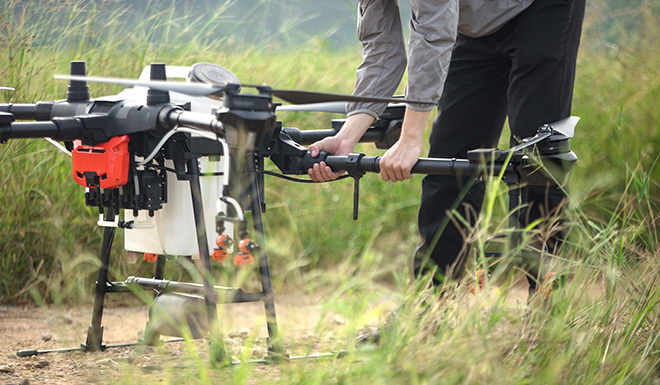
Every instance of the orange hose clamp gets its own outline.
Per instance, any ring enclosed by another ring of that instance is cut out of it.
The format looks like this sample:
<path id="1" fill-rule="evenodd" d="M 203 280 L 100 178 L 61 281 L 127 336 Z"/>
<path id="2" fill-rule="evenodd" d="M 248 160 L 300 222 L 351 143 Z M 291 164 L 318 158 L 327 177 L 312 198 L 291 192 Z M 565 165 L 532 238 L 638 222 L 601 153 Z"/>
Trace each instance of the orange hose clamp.
<path id="1" fill-rule="evenodd" d="M 75 148 L 72 153 L 72 159 L 73 177 L 76 182 L 84 187 L 98 187 L 106 189 L 119 187 L 127 183 L 129 167 L 129 156 L 128 145 L 130 138 L 126 135 L 114 137 L 108 141 L 94 146 L 80 145 Z"/>
<path id="2" fill-rule="evenodd" d="M 216 261 L 221 262 L 227 258 L 229 256 L 227 250 L 223 248 L 215 248 L 211 254 L 211 258 Z"/>

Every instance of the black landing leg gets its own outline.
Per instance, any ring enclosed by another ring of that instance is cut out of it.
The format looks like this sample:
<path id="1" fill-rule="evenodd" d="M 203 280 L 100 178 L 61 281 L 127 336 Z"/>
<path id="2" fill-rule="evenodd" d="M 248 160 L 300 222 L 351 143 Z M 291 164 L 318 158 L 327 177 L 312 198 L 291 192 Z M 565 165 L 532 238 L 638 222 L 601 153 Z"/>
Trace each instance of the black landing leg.
<path id="1" fill-rule="evenodd" d="M 216 291 L 211 282 L 211 272 L 210 255 L 206 231 L 205 220 L 199 175 L 200 172 L 197 158 L 193 158 L 187 162 L 193 209 L 199 252 L 203 267 L 202 273 L 204 288 L 204 297 L 207 310 L 208 322 L 210 333 L 210 344 L 211 360 L 215 362 L 223 361 L 227 358 L 221 333 L 219 331 L 219 325 L 216 325 L 217 311 L 217 304 L 218 300 Z"/>
<path id="2" fill-rule="evenodd" d="M 106 349 L 103 343 L 103 332 L 102 319 L 104 307 L 104 299 L 109 285 L 108 278 L 108 270 L 110 262 L 110 255 L 115 233 L 115 227 L 105 227 L 103 237 L 100 259 L 101 265 L 98 271 L 97 279 L 95 285 L 95 294 L 91 324 L 88 329 L 86 343 L 82 346 L 85 351 L 96 352 Z M 113 208 L 106 208 L 105 221 L 113 221 L 116 214 Z"/>
<path id="3" fill-rule="evenodd" d="M 273 290 L 268 261 L 268 257 L 264 250 L 265 246 L 265 235 L 262 217 L 262 206 L 263 198 L 261 195 L 259 186 L 260 180 L 256 168 L 256 162 L 254 156 L 248 156 L 248 175 L 251 182 L 250 191 L 250 207 L 253 218 L 253 224 L 256 235 L 256 241 L 259 246 L 257 250 L 258 254 L 259 275 L 262 287 L 263 300 L 266 316 L 268 335 L 268 350 L 270 359 L 277 360 L 284 358 L 284 350 L 279 340 Z"/>

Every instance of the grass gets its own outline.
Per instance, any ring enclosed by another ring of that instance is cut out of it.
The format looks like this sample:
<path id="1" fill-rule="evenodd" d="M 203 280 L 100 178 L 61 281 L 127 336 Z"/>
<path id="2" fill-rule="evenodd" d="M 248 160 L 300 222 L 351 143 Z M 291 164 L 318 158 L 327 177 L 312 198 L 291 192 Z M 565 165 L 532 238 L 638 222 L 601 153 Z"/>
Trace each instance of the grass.
<path id="1" fill-rule="evenodd" d="M 170 383 L 209 383 L 220 378 L 238 383 L 370 383 L 525 384 L 579 383 L 596 384 L 657 383 L 660 364 L 658 290 L 660 273 L 658 227 L 660 119 L 657 103 L 660 97 L 660 53 L 655 45 L 660 31 L 651 10 L 640 8 L 641 27 L 620 46 L 602 45 L 593 37 L 601 16 L 594 10 L 587 20 L 578 66 L 573 111 L 582 118 L 572 145 L 580 160 L 572 175 L 567 214 L 571 230 L 570 240 L 559 255 L 543 255 L 540 262 L 570 279 L 546 301 L 537 301 L 528 307 L 510 305 L 519 250 L 509 250 L 508 258 L 489 262 L 479 257 L 491 235 L 509 232 L 505 219 L 509 208 L 498 211 L 496 206 L 506 194 L 506 187 L 494 179 L 488 197 L 493 207 L 468 234 L 474 246 L 466 278 L 430 289 L 423 278 L 409 283 L 406 262 L 417 241 L 415 224 L 421 177 L 405 183 L 387 184 L 370 174 L 362 180 L 359 222 L 350 221 L 352 184 L 346 181 L 302 187 L 274 179 L 266 179 L 267 227 L 276 290 L 294 286 L 307 293 L 324 291 L 323 314 L 341 314 L 347 321 L 327 348 L 348 348 L 348 359 L 278 365 L 277 376 L 264 379 L 253 366 L 242 366 L 233 371 L 213 369 L 192 344 L 184 355 L 193 365 L 166 371 L 161 379 Z M 90 75 L 135 76 L 150 62 L 184 65 L 208 60 L 231 69 L 244 83 L 264 82 L 278 87 L 350 92 L 360 59 L 358 46 L 339 51 L 329 50 L 321 40 L 288 51 L 246 47 L 225 38 L 214 42 L 207 38 L 213 21 L 222 17 L 221 9 L 210 19 L 178 19 L 165 9 L 133 27 L 132 34 L 121 33 L 127 9 L 110 12 L 79 2 L 50 2 L 46 11 L 24 5 L 30 2 L 8 1 L 6 14 L 0 21 L 0 79 L 18 92 L 0 94 L 9 103 L 62 98 L 66 84 L 52 80 L 53 73 L 66 73 L 70 59 L 86 59 Z M 94 226 L 96 211 L 84 206 L 81 189 L 70 180 L 69 160 L 43 141 L 12 141 L 0 147 L 0 208 L 0 302 L 75 303 L 88 300 L 101 233 Z M 384 311 L 373 305 L 386 296 L 402 309 L 380 348 L 366 353 L 352 345 L 352 338 L 364 324 Z M 286 125 L 309 129 L 327 128 L 329 115 L 289 113 L 279 115 Z M 118 239 L 112 274 L 119 279 L 152 269 L 147 263 L 129 264 Z M 483 293 L 473 297 L 466 294 L 474 267 L 489 263 L 494 274 Z M 129 366 L 124 369 L 123 384 L 149 380 Z M 525 246 L 532 247 L 530 240 L 547 232 L 541 225 L 527 230 Z M 92 84 L 92 95 L 112 94 L 121 88 Z M 235 277 L 232 267 L 222 267 L 216 272 L 224 277 Z M 167 43 L 153 37 L 167 30 Z M 317 334 L 327 333 L 327 324 L 319 323 Z M 365 145 L 358 150 L 372 154 L 379 152 Z M 190 22 L 190 29 L 178 30 L 183 21 Z M 190 37 L 196 27 L 203 39 Z"/>

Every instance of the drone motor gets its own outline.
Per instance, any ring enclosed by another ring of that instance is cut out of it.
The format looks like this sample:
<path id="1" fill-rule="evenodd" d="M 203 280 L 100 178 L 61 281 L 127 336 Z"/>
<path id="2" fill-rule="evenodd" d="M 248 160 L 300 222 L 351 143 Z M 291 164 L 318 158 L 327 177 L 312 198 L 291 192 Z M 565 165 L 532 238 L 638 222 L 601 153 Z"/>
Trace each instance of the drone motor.
<path id="1" fill-rule="evenodd" d="M 239 80 L 237 76 L 229 70 L 216 64 L 208 63 L 198 63 L 193 65 L 189 74 L 189 78 L 191 82 L 204 83 L 214 85 L 223 86 L 230 83 L 235 84 L 239 84 Z"/>

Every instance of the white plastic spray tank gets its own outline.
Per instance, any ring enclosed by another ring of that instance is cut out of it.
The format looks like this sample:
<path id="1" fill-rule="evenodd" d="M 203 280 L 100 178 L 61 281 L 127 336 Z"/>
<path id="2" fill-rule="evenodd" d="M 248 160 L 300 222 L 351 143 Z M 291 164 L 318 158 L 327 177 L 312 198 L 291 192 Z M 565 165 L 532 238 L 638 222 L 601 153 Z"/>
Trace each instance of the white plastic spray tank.
<path id="1" fill-rule="evenodd" d="M 130 210 L 124 210 L 124 221 L 134 220 L 139 228 L 125 229 L 124 246 L 126 250 L 135 252 L 199 257 L 189 182 L 177 180 L 175 173 L 167 172 L 167 202 L 162 209 L 155 212 L 153 217 L 149 217 L 147 211 L 141 210 L 135 219 Z M 207 236 L 209 244 L 209 250 L 213 250 L 217 236 L 215 218 L 218 211 L 227 212 L 226 204 L 218 199 L 222 196 L 224 176 L 202 176 L 200 179 Z M 220 107 L 220 102 L 204 97 L 195 98 L 170 91 L 170 101 L 175 104 L 190 103 L 192 112 L 211 113 L 213 109 Z M 223 172 L 224 157 L 214 160 L 205 157 L 200 159 L 201 173 Z M 187 79 L 192 67 L 166 66 L 167 79 Z M 119 95 L 129 99 L 138 100 L 143 103 L 146 99 L 147 88 L 135 87 L 124 91 Z M 139 80 L 149 80 L 150 70 L 147 66 L 140 76 Z M 227 234 L 233 234 L 233 224 L 228 221 L 225 226 Z M 173 168 L 172 161 L 166 161 L 166 167 Z"/>

